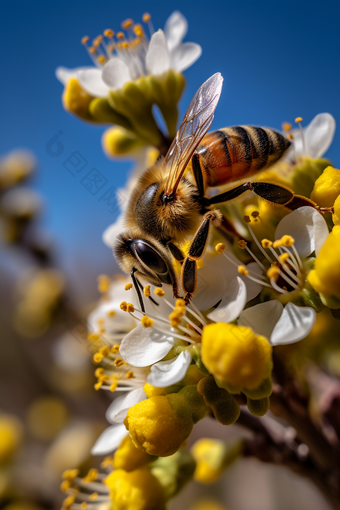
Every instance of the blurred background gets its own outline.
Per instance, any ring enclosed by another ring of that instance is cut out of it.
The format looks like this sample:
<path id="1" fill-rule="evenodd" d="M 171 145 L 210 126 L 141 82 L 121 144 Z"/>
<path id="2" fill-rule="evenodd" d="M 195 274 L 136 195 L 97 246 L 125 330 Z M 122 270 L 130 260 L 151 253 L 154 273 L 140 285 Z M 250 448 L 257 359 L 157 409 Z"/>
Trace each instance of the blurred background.
<path id="1" fill-rule="evenodd" d="M 63 87 L 55 77 L 55 68 L 61 65 L 69 68 L 91 65 L 89 58 L 79 40 L 86 34 L 92 39 L 106 28 L 117 30 L 127 17 L 139 22 L 144 12 L 150 12 L 155 29 L 162 28 L 169 15 L 177 9 L 185 15 L 190 25 L 185 41 L 199 42 L 203 49 L 201 59 L 185 72 L 187 83 L 180 105 L 181 117 L 200 84 L 218 70 L 225 78 L 223 92 L 215 115 L 214 128 L 238 124 L 254 124 L 280 129 L 282 122 L 301 116 L 306 126 L 317 113 L 330 112 L 338 122 L 340 118 L 339 84 L 340 78 L 338 23 L 340 4 L 335 1 L 212 1 L 88 1 L 2 1 L 0 6 L 1 80 L 0 188 L 2 204 L 0 270 L 0 385 L 0 496 L 3 506 L 58 508 L 60 503 L 59 479 L 62 469 L 88 463 L 90 447 L 105 425 L 106 396 L 93 390 L 93 368 L 82 340 L 85 334 L 85 318 L 98 297 L 96 278 L 100 274 L 115 274 L 118 270 L 110 250 L 101 241 L 102 231 L 117 218 L 118 207 L 112 215 L 107 206 L 82 185 L 80 176 L 69 173 L 67 160 L 75 154 L 104 175 L 110 186 L 122 187 L 133 164 L 130 160 L 110 160 L 103 154 L 101 136 L 105 128 L 86 124 L 65 112 L 60 101 Z M 212 490 L 229 509 L 318 509 L 327 507 L 307 485 L 293 481 L 286 472 L 243 461 L 228 474 L 228 480 Z M 326 156 L 339 169 L 339 129 Z M 13 168 L 27 182 L 12 187 Z M 204 422 L 205 434 L 219 435 L 210 421 Z M 193 489 L 187 488 L 181 508 L 188 508 Z M 240 489 L 246 475 L 251 488 L 240 497 Z M 50 146 L 56 140 L 61 143 L 60 154 L 52 154 Z M 17 192 L 3 200 L 10 188 Z M 197 499 L 204 496 L 195 489 Z"/>

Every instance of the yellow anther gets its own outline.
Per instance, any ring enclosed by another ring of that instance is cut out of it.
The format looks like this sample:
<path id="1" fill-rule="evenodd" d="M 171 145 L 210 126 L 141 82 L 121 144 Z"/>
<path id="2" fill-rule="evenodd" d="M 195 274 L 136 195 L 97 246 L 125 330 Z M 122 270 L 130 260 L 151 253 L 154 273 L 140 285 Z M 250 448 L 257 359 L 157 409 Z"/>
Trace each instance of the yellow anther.
<path id="1" fill-rule="evenodd" d="M 89 497 L 89 499 L 93 501 L 94 500 L 98 498 L 98 494 L 99 493 L 96 492 L 92 493 Z"/>
<path id="2" fill-rule="evenodd" d="M 102 357 L 107 357 L 109 355 L 110 351 L 110 347 L 108 346 L 105 346 L 101 347 L 99 352 L 104 356 Z"/>
<path id="3" fill-rule="evenodd" d="M 175 306 L 181 308 L 185 308 L 186 304 L 184 299 L 180 298 L 178 298 L 175 303 Z"/>
<path id="4" fill-rule="evenodd" d="M 111 347 L 111 353 L 114 354 L 115 354 L 119 351 L 120 345 L 116 344 L 115 345 Z"/>
<path id="5" fill-rule="evenodd" d="M 286 132 L 290 131 L 292 127 L 291 123 L 285 122 L 283 123 L 282 124 L 282 130 Z"/>
<path id="6" fill-rule="evenodd" d="M 278 279 L 279 275 L 279 271 L 277 267 L 273 266 L 272 266 L 268 269 L 267 274 L 268 278 L 270 279 L 274 279 L 275 282 Z"/>
<path id="7" fill-rule="evenodd" d="M 287 137 L 288 139 L 293 140 L 294 138 L 295 137 L 291 134 L 290 133 Z"/>
<path id="8" fill-rule="evenodd" d="M 67 469 L 69 470 L 65 470 L 62 474 L 62 478 L 64 479 L 68 479 L 71 480 L 78 476 L 79 472 L 79 470 L 77 469 Z"/>
<path id="9" fill-rule="evenodd" d="M 285 235 L 281 238 L 281 242 L 283 246 L 289 247 L 293 245 L 295 241 L 293 237 L 289 235 Z"/>
<path id="10" fill-rule="evenodd" d="M 114 35 L 114 31 L 111 29 L 105 29 L 103 33 L 104 33 L 104 37 L 105 36 L 108 38 L 112 38 Z"/>
<path id="11" fill-rule="evenodd" d="M 104 319 L 102 318 L 98 318 L 97 323 L 99 324 L 97 325 L 102 325 L 104 323 Z"/>
<path id="12" fill-rule="evenodd" d="M 97 59 L 98 63 L 103 64 L 105 64 L 107 60 L 105 56 L 103 55 L 99 55 Z"/>
<path id="13" fill-rule="evenodd" d="M 93 362 L 97 364 L 101 362 L 103 359 L 103 355 L 100 353 L 95 353 L 93 356 Z"/>
<path id="14" fill-rule="evenodd" d="M 125 285 L 125 289 L 126 291 L 130 290 L 133 286 L 133 284 L 131 283 L 129 283 Z"/>
<path id="15" fill-rule="evenodd" d="M 150 297 L 150 285 L 148 285 L 144 287 L 143 292 L 145 296 L 146 297 Z"/>
<path id="16" fill-rule="evenodd" d="M 257 212 L 256 210 L 252 212 L 251 215 L 254 219 L 258 218 L 260 214 L 258 210 Z"/>
<path id="17" fill-rule="evenodd" d="M 151 15 L 148 13 L 144 13 L 142 17 L 143 22 L 146 23 L 151 20 Z"/>
<path id="18" fill-rule="evenodd" d="M 243 250 L 246 249 L 247 243 L 245 240 L 241 240 L 239 241 L 238 242 L 238 247 Z"/>
<path id="19" fill-rule="evenodd" d="M 120 308 L 121 310 L 126 311 L 127 311 L 127 307 L 128 305 L 124 300 L 122 303 L 121 301 Z"/>
<path id="20" fill-rule="evenodd" d="M 102 293 L 104 293 L 108 291 L 110 284 L 111 280 L 110 279 L 107 275 L 99 275 L 97 281 L 98 279 L 98 291 Z"/>
<path id="21" fill-rule="evenodd" d="M 279 258 L 282 264 L 284 264 L 287 260 L 288 258 L 289 260 L 289 254 L 287 253 L 283 253 L 283 254 L 279 256 Z"/>
<path id="22" fill-rule="evenodd" d="M 127 305 L 127 310 L 129 313 L 133 313 L 135 311 L 134 306 L 133 304 L 129 303 Z"/>
<path id="23" fill-rule="evenodd" d="M 118 382 L 115 380 L 110 386 L 110 392 L 112 392 L 116 391 L 116 390 L 118 386 Z"/>
<path id="24" fill-rule="evenodd" d="M 303 121 L 303 118 L 302 117 L 298 117 L 295 119 L 295 123 L 299 123 Z"/>
<path id="25" fill-rule="evenodd" d="M 100 328 L 99 330 L 99 334 L 101 334 L 105 333 L 106 329 L 104 328 Z"/>
<path id="26" fill-rule="evenodd" d="M 159 287 L 158 287 L 154 290 L 154 294 L 158 296 L 159 297 L 164 297 L 165 294 L 164 290 Z"/>
<path id="27" fill-rule="evenodd" d="M 109 456 L 108 456 L 106 457 L 105 457 L 100 466 L 101 466 L 102 469 L 106 469 L 107 467 L 112 466 L 113 460 L 113 458 Z"/>
<path id="28" fill-rule="evenodd" d="M 118 40 L 119 39 L 124 39 L 125 36 L 123 32 L 118 32 L 116 36 Z"/>
<path id="29" fill-rule="evenodd" d="M 94 468 L 91 468 L 88 473 L 83 479 L 84 482 L 91 482 L 96 480 L 98 476 L 98 470 Z"/>
<path id="30" fill-rule="evenodd" d="M 154 320 L 144 315 L 141 320 L 142 325 L 146 328 L 150 327 L 154 324 Z"/>
<path id="31" fill-rule="evenodd" d="M 61 483 L 60 488 L 60 489 L 62 492 L 66 492 L 71 486 L 71 484 L 69 480 L 65 480 Z"/>
<path id="32" fill-rule="evenodd" d="M 133 24 L 133 20 L 131 19 L 127 19 L 121 23 L 122 28 L 125 30 L 129 29 Z"/>
<path id="33" fill-rule="evenodd" d="M 261 242 L 262 247 L 267 249 L 271 247 L 273 245 L 272 241 L 271 241 L 267 239 L 263 239 Z"/>
<path id="34" fill-rule="evenodd" d="M 239 266 L 238 267 L 238 273 L 243 274 L 241 275 L 247 276 L 249 275 L 249 271 L 247 270 L 245 266 L 241 265 Z"/>
<path id="35" fill-rule="evenodd" d="M 71 496 L 69 496 L 63 501 L 63 505 L 64 507 L 68 507 L 72 505 L 74 503 L 75 499 L 75 497 L 70 495 Z"/>
<path id="36" fill-rule="evenodd" d="M 121 44 L 121 47 L 124 49 L 128 49 L 129 47 L 129 43 L 127 41 L 123 41 Z"/>
<path id="37" fill-rule="evenodd" d="M 101 38 L 100 40 L 98 36 L 97 38 L 95 38 L 92 42 L 93 47 L 98 48 L 100 46 L 101 40 Z"/>
<path id="38" fill-rule="evenodd" d="M 89 48 L 89 52 L 94 55 L 96 52 L 96 48 L 92 46 L 92 47 Z"/>
<path id="39" fill-rule="evenodd" d="M 99 378 L 104 376 L 104 369 L 100 367 L 96 369 L 94 374 L 95 376 L 95 377 Z"/>
<path id="40" fill-rule="evenodd" d="M 126 377 L 128 379 L 130 379 L 135 378 L 135 377 L 132 370 L 131 370 L 127 372 Z"/>
<path id="41" fill-rule="evenodd" d="M 114 361 L 114 365 L 117 367 L 120 367 L 124 365 L 125 363 L 123 359 L 122 358 L 118 358 Z"/>
<path id="42" fill-rule="evenodd" d="M 80 505 L 80 506 L 82 510 L 86 510 L 87 506 L 87 504 L 84 500 Z"/>
<path id="43" fill-rule="evenodd" d="M 222 243 L 218 243 L 215 247 L 216 252 L 220 254 L 221 254 L 225 251 L 226 247 L 226 245 Z"/>
<path id="44" fill-rule="evenodd" d="M 281 246 L 282 246 L 282 242 L 281 240 L 278 240 L 274 241 L 272 245 L 275 249 Z"/>
<path id="45" fill-rule="evenodd" d="M 89 339 L 87 340 L 98 340 L 99 336 L 98 338 L 98 334 L 91 332 L 93 333 L 89 333 L 87 338 Z"/>
<path id="46" fill-rule="evenodd" d="M 100 379 L 99 381 L 98 379 L 98 382 L 94 384 L 94 389 L 97 391 L 101 388 L 104 383 L 104 380 Z"/>
<path id="47" fill-rule="evenodd" d="M 140 37 L 144 37 L 144 32 L 142 26 L 140 24 L 136 24 L 133 28 L 133 31 L 136 36 Z"/>
<path id="48" fill-rule="evenodd" d="M 251 221 L 250 216 L 246 215 L 244 216 L 243 217 L 243 221 L 246 223 L 251 223 Z"/>
<path id="49" fill-rule="evenodd" d="M 111 310 L 107 312 L 107 315 L 110 317 L 114 317 L 116 314 L 117 313 L 113 310 Z"/>
<path id="50" fill-rule="evenodd" d="M 81 44 L 85 45 L 89 40 L 89 36 L 84 36 L 83 38 L 82 36 L 81 43 Z"/>

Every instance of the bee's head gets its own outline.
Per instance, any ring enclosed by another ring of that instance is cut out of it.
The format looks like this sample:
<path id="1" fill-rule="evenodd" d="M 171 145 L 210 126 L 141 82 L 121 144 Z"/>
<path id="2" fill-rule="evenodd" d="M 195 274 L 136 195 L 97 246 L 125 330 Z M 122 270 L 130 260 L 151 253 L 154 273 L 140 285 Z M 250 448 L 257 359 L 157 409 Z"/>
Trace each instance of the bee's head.
<path id="1" fill-rule="evenodd" d="M 162 244 L 155 240 L 145 239 L 134 236 L 128 232 L 118 235 L 114 250 L 114 255 L 118 263 L 124 272 L 129 274 L 135 269 L 136 275 L 140 277 L 148 283 L 157 286 L 164 284 L 174 285 L 176 281 L 176 277 L 172 265 L 172 257 L 169 251 Z"/>

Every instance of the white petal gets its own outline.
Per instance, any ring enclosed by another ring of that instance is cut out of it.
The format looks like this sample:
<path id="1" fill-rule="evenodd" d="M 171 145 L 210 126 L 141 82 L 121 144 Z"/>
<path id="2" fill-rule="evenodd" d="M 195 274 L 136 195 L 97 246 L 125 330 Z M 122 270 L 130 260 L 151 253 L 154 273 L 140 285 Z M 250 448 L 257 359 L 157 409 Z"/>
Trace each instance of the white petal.
<path id="1" fill-rule="evenodd" d="M 227 284 L 223 270 L 219 265 L 213 263 L 218 261 L 216 256 L 206 263 L 206 265 L 198 270 L 198 281 L 197 290 L 192 301 L 199 310 L 207 310 L 213 306 L 222 298 L 225 293 L 227 288 Z M 233 272 L 233 276 L 237 272 Z"/>
<path id="2" fill-rule="evenodd" d="M 126 82 L 131 81 L 131 75 L 128 65 L 120 59 L 116 57 L 113 57 L 105 64 L 102 70 L 102 79 L 104 82 L 110 89 L 115 90 L 121 88 Z"/>
<path id="3" fill-rule="evenodd" d="M 201 46 L 195 43 L 188 42 L 178 46 L 171 51 L 171 68 L 179 72 L 181 72 L 185 70 L 195 63 L 202 54 L 202 50 Z"/>
<path id="4" fill-rule="evenodd" d="M 116 424 L 111 426 L 104 430 L 104 431 L 97 440 L 91 451 L 91 455 L 104 455 L 108 454 L 112 452 L 118 448 L 122 440 L 127 436 L 128 432 L 123 424 Z"/>
<path id="5" fill-rule="evenodd" d="M 156 387 L 165 387 L 170 386 L 177 383 L 182 380 L 185 376 L 188 368 L 191 362 L 191 355 L 186 351 L 182 351 L 178 357 L 173 359 L 157 363 L 151 367 L 151 372 L 148 376 L 147 379 L 150 384 Z"/>
<path id="6" fill-rule="evenodd" d="M 322 113 L 317 115 L 305 129 L 304 131 L 307 153 L 311 158 L 318 158 L 323 156 L 331 144 L 334 136 L 336 125 L 335 120 L 331 114 L 327 113 Z"/>
<path id="7" fill-rule="evenodd" d="M 240 277 L 244 282 L 246 284 L 247 294 L 247 301 L 249 301 L 253 299 L 260 293 L 262 289 L 262 285 L 252 280 L 246 276 L 240 275 Z M 262 269 L 259 266 L 256 262 L 253 262 L 246 265 L 246 269 L 250 271 L 252 276 L 257 277 L 255 276 L 261 277 L 263 273 Z"/>
<path id="8" fill-rule="evenodd" d="M 79 82 L 83 89 L 91 95 L 95 97 L 105 97 L 108 95 L 110 88 L 102 81 L 102 70 L 95 68 L 90 68 L 86 69 L 82 69 L 77 72 L 77 78 Z"/>
<path id="9" fill-rule="evenodd" d="M 124 227 L 124 223 L 123 222 L 124 216 L 121 214 L 114 223 L 107 227 L 103 233 L 102 238 L 103 242 L 110 248 L 113 248 L 117 237 L 120 233 L 122 233 Z"/>
<path id="10" fill-rule="evenodd" d="M 145 367 L 157 362 L 165 357 L 174 345 L 175 341 L 173 337 L 156 331 L 154 328 L 146 328 L 141 325 L 136 328 L 123 338 L 120 350 L 121 357 L 128 363 L 135 367 Z"/>
<path id="11" fill-rule="evenodd" d="M 168 49 L 166 40 L 164 34 L 160 29 L 158 32 L 154 33 L 151 39 L 148 50 L 146 56 L 146 66 L 148 70 L 151 74 L 158 75 L 163 73 L 170 68 L 170 55 Z"/>
<path id="12" fill-rule="evenodd" d="M 164 29 L 166 40 L 170 51 L 175 47 L 181 43 L 187 32 L 188 24 L 186 18 L 178 11 L 174 11 L 167 20 Z"/>
<path id="13" fill-rule="evenodd" d="M 264 336 L 269 340 L 271 336 L 272 332 L 281 316 L 283 311 L 283 305 L 277 300 L 273 300 L 255 305 L 247 309 L 242 312 L 238 321 L 238 325 L 252 328 L 257 334 Z"/>
<path id="14" fill-rule="evenodd" d="M 88 331 L 94 333 L 98 331 L 99 321 L 103 320 L 102 326 L 105 330 L 103 337 L 109 340 L 110 335 L 114 334 L 127 333 L 136 326 L 136 322 L 131 315 L 125 312 L 120 309 L 120 303 L 124 300 L 123 299 L 113 299 L 99 304 L 90 314 L 87 321 Z M 115 314 L 113 317 L 107 313 L 114 310 Z M 121 285 L 124 291 L 124 284 Z"/>
<path id="15" fill-rule="evenodd" d="M 316 314 L 315 310 L 309 307 L 299 307 L 289 302 L 285 307 L 281 316 L 272 333 L 270 340 L 272 345 L 288 344 L 291 343 L 296 342 L 304 338 L 309 334 L 313 327 L 315 322 Z"/>
<path id="16" fill-rule="evenodd" d="M 302 258 L 309 256 L 314 250 L 317 254 L 328 236 L 329 232 L 326 222 L 321 214 L 313 208 L 306 206 L 307 207 L 302 207 L 285 216 L 280 222 L 276 230 L 275 239 L 279 239 L 284 235 L 289 235 L 293 237 L 295 241 L 295 247 Z"/>
<path id="17" fill-rule="evenodd" d="M 127 394 L 120 403 L 119 407 L 112 407 L 110 411 L 112 403 L 107 412 L 106 416 L 109 422 L 123 423 L 129 409 L 136 404 L 147 398 L 143 388 L 138 388 L 127 393 Z M 109 415 L 109 409 L 110 413 Z"/>
<path id="18" fill-rule="evenodd" d="M 243 309 L 247 301 L 247 296 L 246 285 L 240 277 L 236 277 L 231 283 L 228 288 L 227 291 L 218 307 L 206 317 L 216 322 L 232 322 L 239 316 Z"/>
<path id="19" fill-rule="evenodd" d="M 126 397 L 127 396 L 123 394 L 115 398 L 108 408 L 105 415 L 108 422 L 113 423 L 113 418 L 115 418 L 121 408 L 121 406 Z"/>
<path id="20" fill-rule="evenodd" d="M 56 69 L 55 74 L 58 80 L 64 85 L 66 85 L 69 79 L 76 76 L 78 69 L 71 69 L 60 66 Z"/>

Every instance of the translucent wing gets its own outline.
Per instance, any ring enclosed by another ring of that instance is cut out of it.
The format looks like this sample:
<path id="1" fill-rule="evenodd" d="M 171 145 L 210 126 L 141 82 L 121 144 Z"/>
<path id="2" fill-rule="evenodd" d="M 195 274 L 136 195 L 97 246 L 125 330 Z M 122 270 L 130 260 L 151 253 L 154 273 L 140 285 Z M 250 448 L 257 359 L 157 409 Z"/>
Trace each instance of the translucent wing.
<path id="1" fill-rule="evenodd" d="M 210 127 L 214 117 L 214 112 L 220 97 L 223 79 L 220 73 L 216 73 L 203 83 L 194 96 L 187 110 L 183 121 L 178 130 L 170 148 L 165 158 L 168 174 L 168 178 L 165 190 L 165 195 L 170 196 L 175 192 L 186 167 L 197 146 Z"/>

